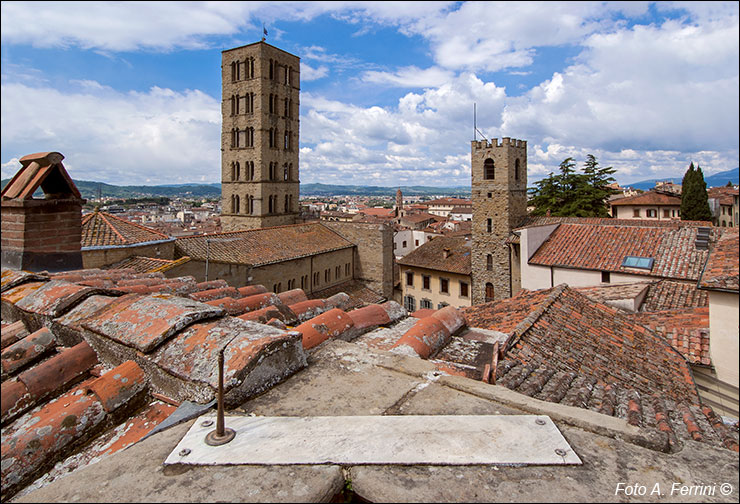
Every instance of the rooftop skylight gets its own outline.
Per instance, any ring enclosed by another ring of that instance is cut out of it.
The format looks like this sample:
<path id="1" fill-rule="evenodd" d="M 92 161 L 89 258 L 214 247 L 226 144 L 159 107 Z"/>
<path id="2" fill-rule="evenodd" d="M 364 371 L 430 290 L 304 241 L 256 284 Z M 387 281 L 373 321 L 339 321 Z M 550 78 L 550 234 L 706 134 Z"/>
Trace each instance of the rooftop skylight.
<path id="1" fill-rule="evenodd" d="M 626 256 L 622 264 L 623 267 L 627 267 L 651 270 L 654 262 L 653 258 L 640 257 L 636 256 Z"/>

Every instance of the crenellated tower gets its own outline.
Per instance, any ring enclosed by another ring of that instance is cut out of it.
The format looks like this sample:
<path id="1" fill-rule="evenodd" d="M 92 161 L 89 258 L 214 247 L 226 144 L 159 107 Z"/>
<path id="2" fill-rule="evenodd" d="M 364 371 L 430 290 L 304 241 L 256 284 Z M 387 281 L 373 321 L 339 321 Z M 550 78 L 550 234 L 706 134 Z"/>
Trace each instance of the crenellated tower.
<path id="1" fill-rule="evenodd" d="M 499 144 L 497 139 L 477 141 L 471 141 L 472 203 L 473 201 L 472 244 L 472 303 L 477 304 L 497 299 L 509 298 L 512 294 L 512 268 L 509 248 L 506 242 L 512 230 L 520 224 L 526 216 L 527 196 L 527 148 L 526 141 L 504 137 Z"/>
<path id="2" fill-rule="evenodd" d="M 293 224 L 299 214 L 299 122 L 300 58 L 261 41 L 222 52 L 222 204 L 221 223 L 223 231 L 231 231 L 280 225 Z"/>

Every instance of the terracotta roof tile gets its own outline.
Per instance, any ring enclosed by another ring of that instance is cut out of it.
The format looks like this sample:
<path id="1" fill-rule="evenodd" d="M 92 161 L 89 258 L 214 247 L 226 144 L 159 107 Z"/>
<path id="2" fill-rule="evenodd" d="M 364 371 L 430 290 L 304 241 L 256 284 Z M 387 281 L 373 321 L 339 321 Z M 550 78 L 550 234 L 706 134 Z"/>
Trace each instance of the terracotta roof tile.
<path id="1" fill-rule="evenodd" d="M 267 292 L 266 288 L 262 285 L 250 285 L 242 287 L 237 289 L 242 297 L 247 297 L 252 295 L 259 294 Z"/>
<path id="2" fill-rule="evenodd" d="M 185 263 L 191 259 L 186 256 L 175 260 L 171 260 L 139 256 L 133 256 L 125 259 L 114 264 L 103 267 L 106 269 L 119 269 L 123 268 L 132 270 L 140 273 L 159 272 L 163 272 Z"/>
<path id="3" fill-rule="evenodd" d="M 711 359 L 709 349 L 709 307 L 700 307 L 698 308 L 688 308 L 636 313 L 630 316 L 634 321 L 649 328 L 664 338 L 690 362 L 696 364 L 711 365 Z"/>
<path id="4" fill-rule="evenodd" d="M 441 271 L 470 275 L 471 271 L 471 241 L 461 237 L 453 237 L 441 236 L 425 243 L 397 261 L 399 265 L 423 268 Z M 445 249 L 449 249 L 449 253 L 445 258 Z"/>
<path id="5" fill-rule="evenodd" d="M 327 339 L 337 337 L 354 326 L 352 319 L 342 310 L 338 308 L 333 308 L 297 326 L 295 330 L 303 335 L 303 347 L 307 350 L 312 348 L 323 342 Z"/>
<path id="6" fill-rule="evenodd" d="M 141 370 L 135 364 L 127 362 L 98 378 L 88 380 L 69 392 L 19 418 L 4 430 L 2 448 L 2 487 L 5 495 L 12 495 L 22 486 L 32 481 L 37 473 L 52 466 L 58 460 L 66 456 L 74 445 L 92 437 L 104 428 L 107 415 L 113 410 L 131 402 L 144 391 L 146 383 L 141 381 Z"/>
<path id="7" fill-rule="evenodd" d="M 738 263 L 739 251 L 738 229 L 723 229 L 723 233 L 709 253 L 709 258 L 699 281 L 699 287 L 703 289 L 714 290 L 730 291 L 739 292 L 739 267 Z"/>
<path id="8" fill-rule="evenodd" d="M 33 292 L 27 295 L 16 303 L 15 306 L 23 311 L 55 318 L 68 311 L 71 307 L 87 297 L 97 294 L 113 294 L 113 292 L 107 290 L 83 286 L 73 283 L 57 280 L 53 280 L 44 284 Z"/>
<path id="9" fill-rule="evenodd" d="M 251 321 L 266 324 L 277 319 L 284 324 L 293 325 L 299 321 L 298 317 L 292 309 L 281 303 L 274 305 L 270 305 L 237 316 L 237 318 L 247 321 Z"/>
<path id="10" fill-rule="evenodd" d="M 633 219 L 597 218 L 569 217 L 539 216 L 528 215 L 516 226 L 516 230 L 526 227 L 556 224 L 606 225 L 634 227 L 666 227 L 670 228 L 683 227 L 708 227 L 712 226 L 711 221 L 691 221 L 659 220 Z"/>
<path id="11" fill-rule="evenodd" d="M 699 307 L 708 307 L 708 292 L 697 289 L 697 284 L 693 282 L 683 282 L 667 280 L 661 280 L 651 284 L 647 292 L 640 311 L 657 311 Z"/>
<path id="12" fill-rule="evenodd" d="M 104 247 L 134 245 L 144 243 L 171 240 L 169 236 L 153 229 L 130 222 L 125 219 L 103 212 L 94 212 L 82 217 L 82 230 L 81 247 Z"/>
<path id="13" fill-rule="evenodd" d="M 708 255 L 708 250 L 696 249 L 697 228 L 688 226 L 672 227 L 647 227 L 608 225 L 561 224 L 540 247 L 529 260 L 529 264 L 626 273 L 674 279 L 697 280 Z M 626 256 L 634 256 L 655 259 L 651 270 L 646 270 L 621 266 Z M 716 237 L 716 231 L 712 230 L 712 238 Z"/>
<path id="14" fill-rule="evenodd" d="M 106 309 L 81 323 L 84 328 L 127 346 L 135 348 L 145 353 L 150 352 L 167 339 L 188 325 L 196 321 L 220 316 L 224 314 L 224 310 L 184 298 L 165 294 L 143 297 L 131 294 L 117 299 L 109 304 Z"/>
<path id="15" fill-rule="evenodd" d="M 61 162 L 65 157 L 57 152 L 43 152 L 24 156 L 19 160 L 22 167 L 11 179 L 3 189 L 1 195 L 3 200 L 8 199 L 31 199 L 34 193 L 39 187 L 47 194 L 67 193 L 71 197 L 81 200 L 81 195 Z"/>
<path id="16" fill-rule="evenodd" d="M 341 284 L 317 291 L 311 292 L 310 299 L 326 299 L 340 293 L 345 293 L 348 297 L 348 303 L 342 308 L 347 310 L 373 304 L 381 303 L 385 301 L 386 297 L 367 286 L 365 282 L 358 280 L 352 280 Z"/>
<path id="17" fill-rule="evenodd" d="M 648 394 L 660 392 L 670 397 L 698 404 L 696 388 L 687 361 L 661 337 L 615 309 L 593 301 L 565 285 L 554 288 L 536 292 L 522 291 L 513 298 L 465 309 L 464 313 L 470 325 L 510 333 L 505 353 L 508 359 L 515 359 L 535 368 L 544 363 L 560 371 L 571 372 L 591 378 L 604 385 L 616 382 L 624 387 Z M 506 312 L 517 313 L 515 317 Z"/>
<path id="18" fill-rule="evenodd" d="M 15 270 L 3 268 L 1 273 L 2 277 L 2 288 L 1 292 L 3 293 L 7 290 L 27 282 L 36 281 L 44 281 L 48 280 L 48 276 L 21 270 Z"/>
<path id="19" fill-rule="evenodd" d="M 660 192 L 650 191 L 644 193 L 636 195 L 617 199 L 610 201 L 611 206 L 633 205 L 644 206 L 681 206 L 681 195 L 668 194 Z"/>
<path id="20" fill-rule="evenodd" d="M 255 266 L 276 263 L 340 249 L 353 247 L 353 244 L 328 228 L 318 223 L 311 223 L 258 229 L 200 236 L 179 238 L 176 242 L 176 249 L 179 254 L 186 255 L 196 260 L 205 260 L 207 252 L 210 261 L 237 264 L 247 264 Z"/>
<path id="21" fill-rule="evenodd" d="M 39 360 L 45 355 L 53 351 L 56 346 L 56 341 L 53 334 L 48 329 L 44 327 L 32 333 L 6 348 L 3 352 L 1 356 L 3 378 L 9 375 L 14 375 L 20 370 Z"/>
<path id="22" fill-rule="evenodd" d="M 0 347 L 3 350 L 10 345 L 18 341 L 28 335 L 28 332 L 23 321 L 17 321 L 10 324 L 3 324 L 2 329 L 2 341 Z"/>

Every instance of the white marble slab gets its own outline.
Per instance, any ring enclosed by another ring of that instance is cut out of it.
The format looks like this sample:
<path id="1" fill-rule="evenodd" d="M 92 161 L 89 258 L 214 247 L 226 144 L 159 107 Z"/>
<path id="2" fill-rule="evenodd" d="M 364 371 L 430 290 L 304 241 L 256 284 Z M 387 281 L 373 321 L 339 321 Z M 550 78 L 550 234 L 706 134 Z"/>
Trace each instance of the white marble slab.
<path id="1" fill-rule="evenodd" d="M 364 416 L 304 417 L 268 417 L 226 416 L 225 426 L 236 431 L 236 437 L 227 444 L 215 447 L 205 444 L 205 436 L 215 428 L 215 414 L 201 416 L 167 458 L 165 464 L 227 465 L 232 464 L 280 465 L 299 464 L 328 464 L 356 465 L 360 464 L 495 465 L 580 465 L 581 461 L 549 417 L 536 415 Z M 213 424 L 204 427 L 209 419 Z"/>

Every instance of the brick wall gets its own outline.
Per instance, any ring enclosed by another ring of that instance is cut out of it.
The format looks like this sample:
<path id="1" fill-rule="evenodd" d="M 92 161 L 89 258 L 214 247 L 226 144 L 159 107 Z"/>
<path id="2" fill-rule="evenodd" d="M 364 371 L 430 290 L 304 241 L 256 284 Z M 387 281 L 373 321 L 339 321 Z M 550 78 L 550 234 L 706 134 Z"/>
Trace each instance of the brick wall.
<path id="1" fill-rule="evenodd" d="M 171 260 L 174 258 L 174 240 L 152 244 L 123 247 L 115 247 L 86 250 L 82 251 L 83 268 L 98 268 L 102 266 L 111 265 L 130 257 L 137 256 L 150 257 Z"/>
<path id="2" fill-rule="evenodd" d="M 63 269 L 73 269 L 83 267 L 80 252 L 81 232 L 81 206 L 84 200 L 73 199 L 23 200 L 15 199 L 2 201 L 2 265 L 20 269 L 57 271 Z"/>

